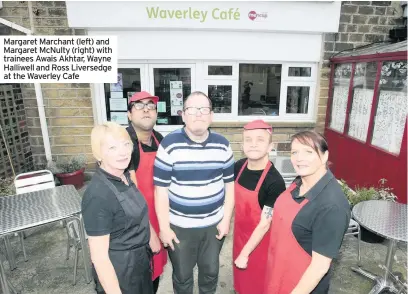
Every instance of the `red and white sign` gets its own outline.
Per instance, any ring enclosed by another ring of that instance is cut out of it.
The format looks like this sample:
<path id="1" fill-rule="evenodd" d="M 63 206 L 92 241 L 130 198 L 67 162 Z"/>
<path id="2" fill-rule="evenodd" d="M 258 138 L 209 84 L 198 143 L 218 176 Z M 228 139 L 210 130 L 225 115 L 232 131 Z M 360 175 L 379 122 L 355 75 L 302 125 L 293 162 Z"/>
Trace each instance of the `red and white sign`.
<path id="1" fill-rule="evenodd" d="M 263 20 L 267 18 L 268 16 L 268 14 L 266 12 L 258 13 L 255 11 L 253 10 L 248 13 L 248 18 L 253 21 L 258 20 Z"/>

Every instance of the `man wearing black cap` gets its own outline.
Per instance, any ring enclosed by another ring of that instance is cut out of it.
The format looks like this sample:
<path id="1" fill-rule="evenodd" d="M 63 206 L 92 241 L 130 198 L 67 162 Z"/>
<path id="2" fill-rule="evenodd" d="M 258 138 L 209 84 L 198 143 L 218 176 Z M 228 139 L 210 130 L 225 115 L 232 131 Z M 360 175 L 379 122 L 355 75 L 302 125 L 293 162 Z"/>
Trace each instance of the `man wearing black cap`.
<path id="1" fill-rule="evenodd" d="M 234 288 L 239 294 L 268 293 L 264 291 L 266 262 L 269 239 L 267 235 L 270 225 L 275 201 L 285 189 L 285 184 L 282 177 L 269 159 L 269 153 L 272 149 L 272 127 L 268 124 L 261 120 L 256 120 L 244 126 L 243 139 L 243 148 L 246 158 L 239 160 L 235 165 L 235 207 L 234 230 L 233 257 L 235 265 L 233 269 Z"/>
<path id="2" fill-rule="evenodd" d="M 154 204 L 153 169 L 157 150 L 163 137 L 160 133 L 156 132 L 153 128 L 156 123 L 157 117 L 157 103 L 159 98 L 143 91 L 134 94 L 129 101 L 128 110 L 128 116 L 130 123 L 127 130 L 133 142 L 134 146 L 132 157 L 129 167 L 131 177 L 145 198 L 148 206 L 150 225 L 151 223 L 151 236 L 150 245 L 152 250 L 155 254 L 153 257 L 153 278 L 154 292 L 156 293 L 158 289 L 160 276 L 163 272 L 164 267 L 167 261 L 167 253 L 164 249 L 158 237 L 159 231 L 159 227 Z"/>

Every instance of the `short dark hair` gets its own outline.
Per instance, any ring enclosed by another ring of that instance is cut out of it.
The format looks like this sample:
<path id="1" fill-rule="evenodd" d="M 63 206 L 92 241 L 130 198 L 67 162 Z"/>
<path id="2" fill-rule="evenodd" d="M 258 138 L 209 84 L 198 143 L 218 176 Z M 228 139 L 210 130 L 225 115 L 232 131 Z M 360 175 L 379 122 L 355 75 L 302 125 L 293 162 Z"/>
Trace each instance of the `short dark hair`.
<path id="1" fill-rule="evenodd" d="M 309 130 L 307 131 L 303 131 L 296 134 L 291 137 L 291 144 L 292 144 L 294 140 L 298 140 L 301 144 L 306 145 L 312 148 L 319 154 L 319 150 L 321 154 L 329 150 L 327 141 L 323 135 L 313 130 Z"/>
<path id="2" fill-rule="evenodd" d="M 202 96 L 206 97 L 209 102 L 210 108 L 212 111 L 212 102 L 210 98 L 203 92 L 199 91 L 193 91 L 195 92 L 191 92 L 184 100 L 183 105 L 185 105 L 188 99 L 193 96 Z"/>

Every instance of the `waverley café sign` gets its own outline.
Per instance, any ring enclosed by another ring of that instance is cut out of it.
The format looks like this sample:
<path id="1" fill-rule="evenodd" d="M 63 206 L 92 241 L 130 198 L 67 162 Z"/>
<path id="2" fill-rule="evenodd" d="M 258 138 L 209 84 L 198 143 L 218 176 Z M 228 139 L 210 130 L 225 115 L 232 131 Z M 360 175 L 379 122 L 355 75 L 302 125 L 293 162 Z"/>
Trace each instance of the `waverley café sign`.
<path id="1" fill-rule="evenodd" d="M 147 18 L 151 19 L 176 20 L 195 20 L 201 23 L 203 23 L 210 19 L 210 20 L 231 21 L 238 21 L 242 19 L 240 18 L 246 17 L 247 19 L 252 21 L 266 19 L 267 17 L 267 12 L 258 13 L 253 10 L 247 12 L 242 15 L 239 8 L 229 8 L 227 9 L 215 8 L 208 10 L 204 10 L 196 9 L 189 7 L 185 9 L 163 9 L 159 7 L 146 7 Z"/>

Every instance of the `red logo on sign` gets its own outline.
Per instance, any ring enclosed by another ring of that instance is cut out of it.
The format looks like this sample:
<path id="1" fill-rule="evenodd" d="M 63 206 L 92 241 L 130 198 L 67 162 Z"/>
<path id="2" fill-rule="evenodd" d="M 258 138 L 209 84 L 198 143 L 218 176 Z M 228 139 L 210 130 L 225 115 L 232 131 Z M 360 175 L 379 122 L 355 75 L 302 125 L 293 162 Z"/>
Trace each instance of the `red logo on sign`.
<path id="1" fill-rule="evenodd" d="M 267 14 L 266 12 L 258 13 L 255 11 L 250 11 L 248 14 L 249 19 L 253 21 L 258 18 L 262 19 L 266 19 L 267 18 Z"/>
<path id="2" fill-rule="evenodd" d="M 252 21 L 256 19 L 257 15 L 258 14 L 254 11 L 250 11 L 248 14 L 249 19 L 253 20 Z"/>

